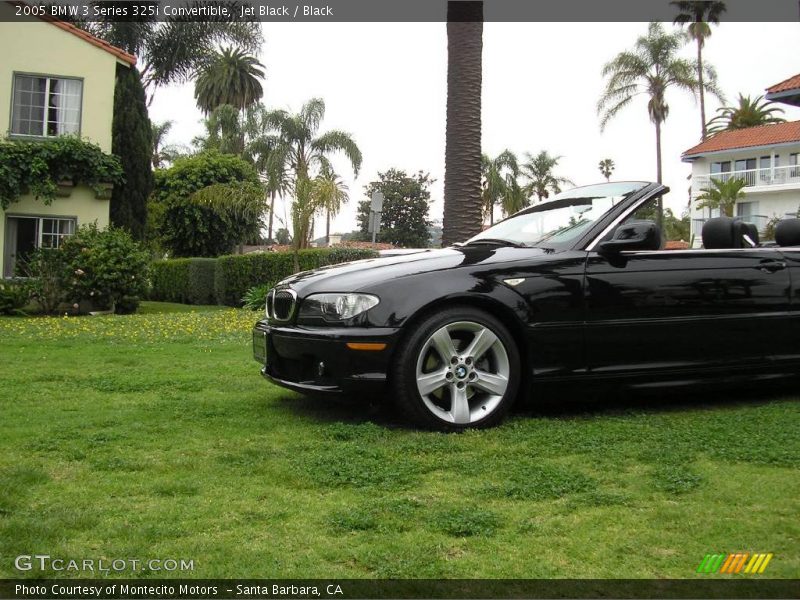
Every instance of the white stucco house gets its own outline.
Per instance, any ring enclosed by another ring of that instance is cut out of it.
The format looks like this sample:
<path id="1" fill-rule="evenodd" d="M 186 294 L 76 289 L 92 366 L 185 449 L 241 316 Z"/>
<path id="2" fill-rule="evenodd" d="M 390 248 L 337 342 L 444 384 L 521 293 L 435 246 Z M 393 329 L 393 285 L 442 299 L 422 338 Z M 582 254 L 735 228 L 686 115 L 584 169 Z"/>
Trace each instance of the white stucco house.
<path id="1" fill-rule="evenodd" d="M 713 216 L 708 209 L 697 209 L 694 201 L 710 183 L 711 178 L 727 179 L 735 177 L 745 179 L 745 198 L 737 202 L 734 215 L 756 224 L 762 232 L 771 219 L 797 216 L 800 204 L 800 121 L 787 122 L 718 133 L 683 153 L 682 160 L 692 164 L 691 188 L 692 204 L 692 234 L 695 248 L 700 245 L 700 234 L 704 221 Z M 800 73 L 767 89 L 766 99 L 800 107 Z"/>

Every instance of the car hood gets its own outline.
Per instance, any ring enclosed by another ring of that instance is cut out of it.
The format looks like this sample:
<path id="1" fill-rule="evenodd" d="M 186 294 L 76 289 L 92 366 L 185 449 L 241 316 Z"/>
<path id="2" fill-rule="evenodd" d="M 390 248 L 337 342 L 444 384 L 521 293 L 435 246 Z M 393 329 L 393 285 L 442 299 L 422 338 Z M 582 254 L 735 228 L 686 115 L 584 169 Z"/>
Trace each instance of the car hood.
<path id="1" fill-rule="evenodd" d="M 386 280 L 402 278 L 430 272 L 463 268 L 480 268 L 501 263 L 506 264 L 518 261 L 529 261 L 535 257 L 544 257 L 552 252 L 536 248 L 520 248 L 485 245 L 476 245 L 423 251 L 404 255 L 374 258 L 325 267 L 296 274 L 280 282 L 280 286 L 287 285 L 293 288 L 300 296 L 321 292 L 344 292 L 359 291 Z"/>

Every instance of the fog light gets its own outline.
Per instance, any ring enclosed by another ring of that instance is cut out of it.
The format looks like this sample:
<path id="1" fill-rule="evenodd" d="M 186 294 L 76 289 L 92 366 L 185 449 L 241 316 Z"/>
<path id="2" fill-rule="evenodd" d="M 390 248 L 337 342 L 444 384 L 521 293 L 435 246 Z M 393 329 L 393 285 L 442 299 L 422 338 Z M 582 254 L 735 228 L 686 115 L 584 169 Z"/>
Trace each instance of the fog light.
<path id="1" fill-rule="evenodd" d="M 319 362 L 317 369 L 319 377 L 323 377 L 325 373 L 325 366 L 324 362 Z"/>

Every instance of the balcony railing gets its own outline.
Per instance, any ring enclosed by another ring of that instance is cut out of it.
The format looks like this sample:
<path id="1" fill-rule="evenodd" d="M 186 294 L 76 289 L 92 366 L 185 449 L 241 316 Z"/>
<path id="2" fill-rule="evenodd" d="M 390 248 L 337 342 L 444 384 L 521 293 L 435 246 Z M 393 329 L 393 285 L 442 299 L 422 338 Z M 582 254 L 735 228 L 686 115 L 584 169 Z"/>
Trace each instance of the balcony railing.
<path id="1" fill-rule="evenodd" d="M 771 219 L 765 215 L 750 215 L 746 216 L 736 217 L 748 223 L 755 224 L 760 234 L 763 234 L 767 227 Z M 703 225 L 709 218 L 693 218 L 692 222 L 691 232 L 699 241 Z"/>
<path id="2" fill-rule="evenodd" d="M 693 194 L 699 195 L 702 189 L 711 187 L 711 178 L 724 182 L 734 178 L 739 178 L 745 180 L 745 187 L 786 185 L 791 184 L 800 186 L 800 165 L 789 165 L 780 167 L 755 169 L 718 173 L 693 177 Z"/>

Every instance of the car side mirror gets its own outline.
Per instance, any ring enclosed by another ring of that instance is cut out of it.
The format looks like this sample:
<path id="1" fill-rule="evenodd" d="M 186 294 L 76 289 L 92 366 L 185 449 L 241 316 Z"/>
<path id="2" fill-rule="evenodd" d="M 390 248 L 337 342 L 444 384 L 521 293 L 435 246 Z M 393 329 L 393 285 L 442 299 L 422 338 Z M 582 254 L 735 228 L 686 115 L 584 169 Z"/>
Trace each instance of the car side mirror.
<path id="1" fill-rule="evenodd" d="M 652 221 L 635 221 L 620 226 L 615 230 L 612 239 L 602 242 L 598 246 L 598 253 L 608 255 L 617 254 L 623 251 L 644 250 L 658 250 L 661 245 L 661 235 L 658 226 Z"/>

